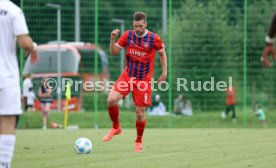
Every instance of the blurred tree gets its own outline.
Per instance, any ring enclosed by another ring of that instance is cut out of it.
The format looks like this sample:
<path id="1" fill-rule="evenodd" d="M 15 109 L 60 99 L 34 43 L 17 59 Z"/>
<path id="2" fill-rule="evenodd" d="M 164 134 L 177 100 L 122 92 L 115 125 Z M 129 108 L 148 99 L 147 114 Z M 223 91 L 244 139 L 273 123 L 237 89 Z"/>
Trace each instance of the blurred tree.
<path id="1" fill-rule="evenodd" d="M 188 81 L 189 88 L 191 88 L 190 81 L 210 81 L 210 77 L 214 77 L 216 81 L 228 81 L 228 77 L 233 77 L 234 82 L 240 71 L 238 70 L 242 68 L 242 27 L 239 25 L 232 26 L 228 24 L 230 11 L 227 7 L 227 1 L 219 1 L 197 2 L 192 0 L 188 0 L 183 3 L 181 8 L 175 12 L 173 20 L 173 55 L 172 59 L 173 65 L 172 74 L 174 75 L 173 79 L 180 77 L 185 77 Z M 210 108 L 214 109 L 214 105 L 221 108 L 225 101 L 222 97 L 224 96 L 225 92 L 190 92 L 185 93 L 197 101 L 200 107 L 199 108 L 204 110 Z M 174 83 L 174 88 L 176 88 L 176 83 Z M 213 106 L 207 106 L 211 103 Z M 238 81 L 237 84 L 241 84 Z"/>

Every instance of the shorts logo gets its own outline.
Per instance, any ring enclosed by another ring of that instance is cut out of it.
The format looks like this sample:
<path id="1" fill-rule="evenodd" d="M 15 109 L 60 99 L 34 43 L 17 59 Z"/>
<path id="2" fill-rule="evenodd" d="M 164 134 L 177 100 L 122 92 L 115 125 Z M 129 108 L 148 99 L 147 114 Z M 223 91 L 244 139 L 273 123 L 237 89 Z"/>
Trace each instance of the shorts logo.
<path id="1" fill-rule="evenodd" d="M 147 103 L 148 98 L 148 94 L 146 93 L 145 92 L 144 99 L 144 103 Z"/>

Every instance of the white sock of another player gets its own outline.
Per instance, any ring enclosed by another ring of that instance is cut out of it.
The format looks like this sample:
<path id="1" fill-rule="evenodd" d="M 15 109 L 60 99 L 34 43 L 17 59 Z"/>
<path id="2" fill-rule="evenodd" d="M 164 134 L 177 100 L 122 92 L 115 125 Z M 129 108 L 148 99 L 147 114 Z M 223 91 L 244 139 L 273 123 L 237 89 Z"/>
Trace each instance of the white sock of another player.
<path id="1" fill-rule="evenodd" d="M 5 167 L 10 168 L 11 161 L 12 161 L 14 149 L 16 139 L 15 135 L 9 135 L 7 134 L 3 135 L 4 134 L 0 135 L 0 168 L 1 166 Z"/>

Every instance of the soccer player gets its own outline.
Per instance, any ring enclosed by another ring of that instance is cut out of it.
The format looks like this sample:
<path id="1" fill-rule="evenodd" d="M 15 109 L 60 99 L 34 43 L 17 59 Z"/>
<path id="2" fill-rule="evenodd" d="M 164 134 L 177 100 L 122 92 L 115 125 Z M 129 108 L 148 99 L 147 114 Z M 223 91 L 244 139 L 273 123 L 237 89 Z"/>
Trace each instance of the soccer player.
<path id="1" fill-rule="evenodd" d="M 273 65 L 269 62 L 268 58 L 271 54 L 273 59 L 275 62 L 276 58 L 274 46 L 274 38 L 276 34 L 276 13 L 275 13 L 272 18 L 269 30 L 269 32 L 265 39 L 266 44 L 264 49 L 263 52 L 261 59 L 263 65 L 267 67 L 271 67 Z"/>
<path id="2" fill-rule="evenodd" d="M 45 130 L 47 129 L 47 122 L 48 114 L 51 108 L 51 105 L 53 101 L 52 90 L 49 81 L 46 80 L 49 78 L 44 78 L 41 83 L 41 86 L 39 88 L 38 95 L 41 103 L 42 111 L 42 117 L 43 125 L 42 129 Z"/>
<path id="3" fill-rule="evenodd" d="M 266 117 L 264 112 L 260 104 L 258 103 L 257 103 L 255 108 L 256 110 L 255 111 L 255 115 L 256 115 L 258 119 L 260 124 L 266 127 L 266 123 L 265 120 L 266 122 Z"/>
<path id="4" fill-rule="evenodd" d="M 24 80 L 23 81 L 23 89 L 22 87 L 23 93 L 23 108 L 25 112 L 28 112 L 28 107 L 29 109 L 28 104 L 28 97 L 30 94 L 30 89 L 34 88 L 33 87 L 32 79 L 30 78 L 32 78 L 31 74 L 27 74 Z"/>
<path id="5" fill-rule="evenodd" d="M 24 49 L 27 55 L 31 54 L 31 62 L 34 63 L 37 59 L 36 46 L 31 39 L 28 34 L 28 30 L 23 12 L 22 10 L 9 0 L 0 0 L 0 73 L 0 139 L 0 168 L 10 168 L 16 139 L 15 132 L 16 117 L 22 113 L 21 106 L 21 99 L 19 81 L 19 71 L 17 59 L 16 54 L 16 39 L 20 47 Z"/>
<path id="6" fill-rule="evenodd" d="M 235 108 L 236 100 L 235 96 L 236 98 L 236 91 L 233 85 L 232 87 L 228 87 L 226 90 L 226 107 L 225 111 L 224 111 L 222 116 L 224 117 L 222 118 L 226 118 L 229 112 L 232 111 L 232 121 L 235 122 L 236 122 L 236 113 Z"/>
<path id="7" fill-rule="evenodd" d="M 162 70 L 162 75 L 158 78 L 157 83 L 159 83 L 166 80 L 167 74 L 167 59 L 163 42 L 158 35 L 147 30 L 147 15 L 142 12 L 136 12 L 133 16 L 133 30 L 129 30 L 123 33 L 116 43 L 115 41 L 120 32 L 117 28 L 111 32 L 110 43 L 110 51 L 112 55 L 117 55 L 124 47 L 126 51 L 126 65 L 124 70 L 114 85 L 107 99 L 108 109 L 109 115 L 112 121 L 113 126 L 107 134 L 102 138 L 105 142 L 109 141 L 116 135 L 121 134 L 121 129 L 119 121 L 119 109 L 117 104 L 119 100 L 126 97 L 129 92 L 132 92 L 133 98 L 136 108 L 136 125 L 137 137 L 135 141 L 135 145 L 134 152 L 142 152 L 142 137 L 146 124 L 145 111 L 146 107 L 151 105 L 151 101 L 152 91 L 150 82 L 153 74 L 154 64 L 154 59 L 156 51 L 159 53 Z"/>

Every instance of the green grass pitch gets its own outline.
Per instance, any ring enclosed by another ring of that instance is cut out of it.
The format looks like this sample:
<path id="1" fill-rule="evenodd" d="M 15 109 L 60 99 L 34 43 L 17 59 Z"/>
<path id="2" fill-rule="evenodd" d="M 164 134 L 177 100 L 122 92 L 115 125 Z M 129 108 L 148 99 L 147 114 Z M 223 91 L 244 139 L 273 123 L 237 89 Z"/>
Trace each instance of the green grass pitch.
<path id="1" fill-rule="evenodd" d="M 111 142 L 105 143 L 101 141 L 102 136 L 107 132 L 107 129 L 101 129 L 97 130 L 93 129 L 65 130 L 49 130 L 43 131 L 39 129 L 27 130 L 23 129 L 17 130 L 17 139 L 14 157 L 12 165 L 13 168 L 86 168 L 90 167 L 97 168 L 195 168 L 276 168 L 276 138 L 275 129 L 266 129 L 262 128 L 256 129 L 226 129 L 228 128 L 220 129 L 213 128 L 203 129 L 198 128 L 176 129 L 161 129 L 147 128 L 144 134 L 144 144 L 142 153 L 135 153 L 133 152 L 136 129 L 124 129 L 122 134 L 114 138 Z M 73 149 L 74 142 L 77 138 L 82 136 L 91 139 L 94 145 L 93 152 L 87 155 L 76 154 Z"/>

